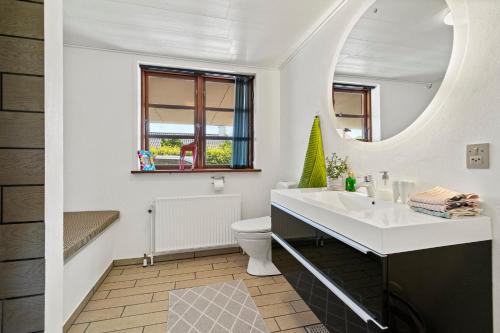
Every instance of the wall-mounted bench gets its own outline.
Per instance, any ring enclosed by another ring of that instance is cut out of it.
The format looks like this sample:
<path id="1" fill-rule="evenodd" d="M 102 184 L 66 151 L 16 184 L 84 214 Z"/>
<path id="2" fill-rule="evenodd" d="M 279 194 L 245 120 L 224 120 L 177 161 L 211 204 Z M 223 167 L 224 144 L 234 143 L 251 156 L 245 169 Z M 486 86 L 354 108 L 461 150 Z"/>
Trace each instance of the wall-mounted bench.
<path id="1" fill-rule="evenodd" d="M 64 322 L 64 332 L 68 331 L 72 323 L 92 296 L 110 269 L 114 258 L 113 251 L 118 223 L 113 223 L 121 217 L 119 211 L 82 211 L 78 212 L 64 212 Z"/>
<path id="2" fill-rule="evenodd" d="M 118 219 L 120 214 L 119 211 L 84 211 L 80 212 L 68 212 L 64 213 L 64 258 L 65 260 L 69 258 L 90 242 Z"/>

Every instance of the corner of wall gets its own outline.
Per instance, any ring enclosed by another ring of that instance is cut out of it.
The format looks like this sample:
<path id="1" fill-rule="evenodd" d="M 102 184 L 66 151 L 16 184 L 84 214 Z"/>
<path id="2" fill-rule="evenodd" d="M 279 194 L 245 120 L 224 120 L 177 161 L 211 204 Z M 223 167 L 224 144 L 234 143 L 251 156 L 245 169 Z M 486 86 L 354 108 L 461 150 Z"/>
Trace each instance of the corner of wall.
<path id="1" fill-rule="evenodd" d="M 45 0 L 45 136 L 46 157 L 45 174 L 45 252 L 46 257 L 45 278 L 45 332 L 62 332 L 63 326 L 63 232 L 63 202 L 64 198 L 63 187 L 63 0 Z"/>

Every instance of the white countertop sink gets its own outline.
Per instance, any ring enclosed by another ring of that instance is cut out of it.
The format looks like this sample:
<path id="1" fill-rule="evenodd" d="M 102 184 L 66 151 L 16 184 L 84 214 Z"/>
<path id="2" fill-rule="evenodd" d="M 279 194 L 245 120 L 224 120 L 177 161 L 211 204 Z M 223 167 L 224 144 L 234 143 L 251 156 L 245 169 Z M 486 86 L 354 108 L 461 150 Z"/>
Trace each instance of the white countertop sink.
<path id="1" fill-rule="evenodd" d="M 327 191 L 323 189 L 285 189 L 271 191 L 271 198 L 272 204 L 280 206 L 319 224 L 380 254 L 387 254 L 419 250 L 429 248 L 483 241 L 492 239 L 491 221 L 489 217 L 484 216 L 455 219 L 445 219 L 426 215 L 412 211 L 408 206 L 370 198 L 363 194 L 357 193 Z"/>

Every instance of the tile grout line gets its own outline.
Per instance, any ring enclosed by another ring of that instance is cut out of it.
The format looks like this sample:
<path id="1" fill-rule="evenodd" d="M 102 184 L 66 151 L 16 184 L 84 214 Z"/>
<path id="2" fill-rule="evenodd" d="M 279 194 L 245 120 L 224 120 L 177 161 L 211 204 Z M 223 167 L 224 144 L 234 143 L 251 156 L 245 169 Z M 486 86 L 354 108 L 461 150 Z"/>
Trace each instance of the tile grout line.
<path id="1" fill-rule="evenodd" d="M 44 42 L 44 39 L 42 38 L 34 37 L 30 37 L 18 35 L 2 34 L 0 34 L 0 37 L 13 38 L 19 39 L 23 39 L 35 41 Z"/>
<path id="2" fill-rule="evenodd" d="M 169 288 L 162 290 L 152 291 L 144 293 L 140 293 L 136 294 L 125 295 L 113 297 L 109 297 L 106 299 L 115 299 L 124 297 L 137 296 L 138 296 L 150 293 L 166 292 L 167 291 L 173 290 L 176 288 Z M 132 289 L 136 289 L 134 288 L 125 288 L 123 289 L 117 289 L 117 291 L 119 290 Z M 168 282 L 169 285 L 172 282 Z M 153 285 L 153 286 L 157 286 L 158 284 L 157 285 Z M 144 287 L 148 287 L 150 286 L 146 286 Z M 175 285 L 171 286 L 174 287 L 174 286 Z M 140 288 L 142 287 L 137 287 Z"/>
<path id="3" fill-rule="evenodd" d="M 167 312 L 168 314 L 168 310 L 163 310 L 159 311 L 156 311 L 138 314 L 128 316 L 104 319 L 97 320 L 86 322 L 78 323 L 74 325 L 84 324 L 88 324 L 90 327 L 90 324 L 95 323 L 99 323 L 112 320 L 116 320 L 133 317 L 138 316 L 143 316 L 147 315 L 152 314 L 163 312 Z M 140 327 L 141 326 L 135 326 L 137 327 L 132 327 L 126 328 L 124 329 L 128 329 Z"/>
<path id="4" fill-rule="evenodd" d="M 189 281 L 196 280 L 196 278 L 191 278 L 193 279 L 188 279 L 178 280 L 162 282 L 148 284 L 140 286 L 135 286 L 138 287 L 152 286 L 165 283 L 174 283 L 178 282 Z M 143 280 L 149 280 L 147 279 L 140 279 Z M 119 288 L 122 289 L 128 289 L 126 288 Z M 157 279 L 155 278 L 157 277 L 153 278 L 151 279 Z M 162 277 L 158 277 L 156 278 L 160 278 Z M 114 289 L 117 290 L 119 289 Z M 187 274 L 189 274 L 188 272 Z M 167 275 L 166 277 L 168 277 Z"/>
<path id="5" fill-rule="evenodd" d="M 121 307 L 126 305 L 120 305 L 118 306 L 114 306 L 102 308 L 98 309 L 82 311 L 83 312 L 97 311 L 110 309 L 115 308 Z M 151 301 L 147 301 L 149 302 L 144 302 L 132 304 L 127 304 L 130 305 L 139 305 L 151 303 Z M 138 296 L 136 295 L 131 295 L 134 296 Z M 108 299 L 112 299 L 114 298 L 110 298 Z M 152 296 L 153 298 L 153 295 Z"/>
<path id="6" fill-rule="evenodd" d="M 26 76 L 35 77 L 44 78 L 44 75 L 42 74 L 34 74 L 26 73 L 8 72 L 2 72 L 3 75 L 7 75 L 22 76 Z M 17 0 L 19 1 L 21 0 Z"/>
<path id="7" fill-rule="evenodd" d="M 44 116 L 46 112 L 42 111 L 25 110 L 17 109 L 10 109 L 0 108 L 0 112 L 13 113 L 23 113 L 34 114 L 38 114 L 42 116 Z"/>
<path id="8" fill-rule="evenodd" d="M 5 184 L 0 184 L 0 186 L 7 187 L 42 187 L 46 185 L 42 183 L 34 184 L 7 184 L 3 183 Z"/>
<path id="9" fill-rule="evenodd" d="M 165 300 L 153 301 L 151 297 L 151 300 L 147 302 L 134 304 L 123 305 L 106 308 L 92 310 L 82 311 L 82 313 L 87 312 L 93 312 L 107 310 L 114 309 L 122 307 L 125 309 L 127 307 L 142 305 L 147 304 L 159 303 L 168 300 Z M 156 312 L 161 312 L 159 311 L 153 311 Z M 127 317 L 131 317 L 129 316 L 124 316 Z M 120 316 L 121 317 L 116 317 L 118 318 L 122 317 Z M 164 310 L 167 311 L 169 310 Z M 130 315 L 133 316 L 135 315 Z"/>
<path id="10" fill-rule="evenodd" d="M 40 5 L 42 5 L 43 7 L 44 3 L 45 2 L 41 2 L 32 0 L 17 0 L 17 1 L 30 3 Z"/>
<path id="11" fill-rule="evenodd" d="M 166 324 L 166 322 L 164 323 L 156 324 L 146 325 L 142 328 L 144 328 L 153 326 L 162 324 Z"/>
<path id="12" fill-rule="evenodd" d="M 120 318 L 123 318 L 123 314 L 125 311 L 126 306 L 123 306 L 122 313 L 121 311 Z"/>
<path id="13" fill-rule="evenodd" d="M 131 287 L 116 288 L 112 289 L 96 290 L 99 291 L 107 291 L 112 292 L 110 291 L 116 290 L 131 289 L 136 288 L 135 285 Z M 127 280 L 126 282 L 128 282 Z M 139 287 L 141 287 L 140 285 Z M 99 287 L 98 289 L 100 289 Z"/>

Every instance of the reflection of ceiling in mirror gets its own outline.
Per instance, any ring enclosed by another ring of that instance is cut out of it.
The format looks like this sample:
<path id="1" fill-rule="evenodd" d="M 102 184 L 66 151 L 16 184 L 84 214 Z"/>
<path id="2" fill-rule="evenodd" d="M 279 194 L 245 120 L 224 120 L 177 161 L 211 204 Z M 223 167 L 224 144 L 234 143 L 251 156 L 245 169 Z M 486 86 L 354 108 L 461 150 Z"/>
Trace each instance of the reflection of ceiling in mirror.
<path id="1" fill-rule="evenodd" d="M 348 38 L 342 50 L 335 74 L 344 75 L 424 82 L 434 82 L 442 80 L 448 66 L 453 43 L 453 28 L 445 24 L 443 19 L 449 11 L 445 0 L 377 0 L 355 25 Z"/>

